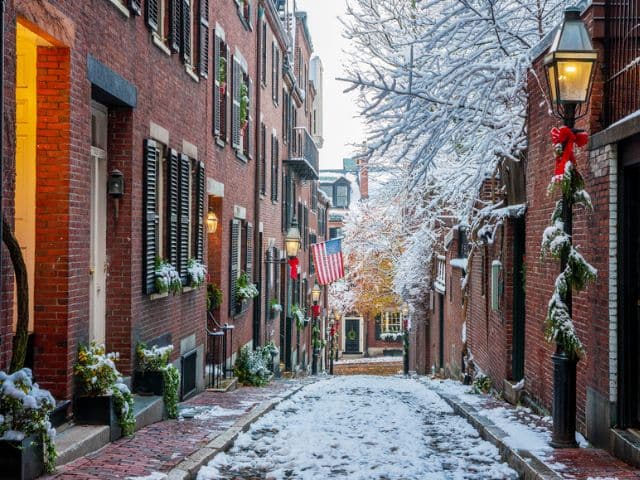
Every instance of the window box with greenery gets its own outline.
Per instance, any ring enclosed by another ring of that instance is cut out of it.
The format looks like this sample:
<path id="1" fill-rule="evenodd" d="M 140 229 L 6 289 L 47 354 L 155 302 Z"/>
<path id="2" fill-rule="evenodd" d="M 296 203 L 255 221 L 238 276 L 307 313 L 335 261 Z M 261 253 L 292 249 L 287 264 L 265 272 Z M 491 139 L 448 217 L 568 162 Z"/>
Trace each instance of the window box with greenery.
<path id="1" fill-rule="evenodd" d="M 271 317 L 272 319 L 277 317 L 283 310 L 283 306 L 280 304 L 276 298 L 272 298 L 270 301 L 270 309 Z"/>
<path id="2" fill-rule="evenodd" d="M 206 275 L 207 270 L 205 265 L 201 262 L 195 258 L 191 258 L 188 262 L 187 267 L 187 272 L 189 280 L 189 286 L 193 288 L 197 288 L 201 286 L 205 281 Z"/>
<path id="3" fill-rule="evenodd" d="M 138 370 L 135 371 L 134 382 L 136 392 L 142 395 L 162 395 L 164 400 L 166 412 L 169 418 L 177 419 L 178 411 L 177 405 L 179 393 L 180 375 L 177 368 L 169 361 L 174 346 L 170 345 L 163 347 L 153 346 L 148 349 L 145 343 L 139 343 L 136 349 L 136 353 L 138 364 Z"/>
<path id="4" fill-rule="evenodd" d="M 240 302 L 244 302 L 252 299 L 258 296 L 259 292 L 256 284 L 252 283 L 249 275 L 245 272 L 241 272 L 237 280 L 237 300 Z"/>
<path id="5" fill-rule="evenodd" d="M 247 131 L 248 124 L 250 103 L 249 94 L 249 88 L 247 83 L 243 82 L 240 87 L 240 129 L 242 134 L 245 135 Z"/>
<path id="6" fill-rule="evenodd" d="M 0 371 L 0 475 L 4 478 L 34 479 L 40 476 L 44 470 L 51 473 L 55 470 L 56 452 L 54 441 L 55 433 L 49 421 L 49 416 L 56 404 L 49 391 L 41 389 L 33 382 L 31 369 L 25 368 L 10 374 Z"/>
<path id="7" fill-rule="evenodd" d="M 221 306 L 223 299 L 223 293 L 221 289 L 216 285 L 210 282 L 207 286 L 207 306 L 208 310 L 212 312 L 216 310 Z"/>
<path id="8" fill-rule="evenodd" d="M 219 59 L 218 72 L 218 76 L 219 92 L 221 97 L 224 97 L 226 93 L 227 81 L 227 60 L 221 55 Z"/>
<path id="9" fill-rule="evenodd" d="M 104 346 L 93 342 L 88 346 L 82 345 L 79 350 L 78 357 L 74 370 L 77 378 L 77 386 L 80 393 L 74 398 L 74 418 L 78 424 L 88 424 L 109 425 L 111 442 L 118 438 L 122 435 L 129 436 L 133 435 L 135 427 L 135 419 L 133 413 L 133 398 L 115 365 L 119 357 L 117 352 L 106 353 Z"/>
<path id="10" fill-rule="evenodd" d="M 176 294 L 182 292 L 182 283 L 179 272 L 177 270 L 172 264 L 167 261 L 158 258 L 156 259 L 155 276 L 155 282 L 157 293 L 161 294 L 170 293 Z"/>

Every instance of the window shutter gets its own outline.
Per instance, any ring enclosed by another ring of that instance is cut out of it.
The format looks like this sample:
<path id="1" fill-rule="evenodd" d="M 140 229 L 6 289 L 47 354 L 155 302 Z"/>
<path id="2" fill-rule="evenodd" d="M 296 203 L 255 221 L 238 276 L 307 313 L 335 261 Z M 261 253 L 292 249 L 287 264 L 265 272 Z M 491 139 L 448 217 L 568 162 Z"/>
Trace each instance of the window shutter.
<path id="1" fill-rule="evenodd" d="M 209 0 L 200 0 L 199 9 L 199 42 L 200 40 L 199 49 L 199 72 L 201 77 L 207 78 L 209 69 Z"/>
<path id="2" fill-rule="evenodd" d="M 231 117 L 232 123 L 231 135 L 232 147 L 237 149 L 241 149 L 240 140 L 240 95 L 241 73 L 240 65 L 234 57 L 232 63 L 233 67 L 232 84 L 232 113 Z"/>
<path id="3" fill-rule="evenodd" d="M 147 25 L 152 32 L 158 32 L 160 17 L 159 12 L 160 14 L 159 4 L 160 0 L 146 0 L 146 19 Z"/>
<path id="4" fill-rule="evenodd" d="M 214 76 L 214 97 L 213 101 L 214 105 L 213 120 L 213 129 L 214 135 L 219 135 L 221 131 L 220 124 L 221 126 L 221 113 L 220 102 L 221 98 L 220 87 L 220 70 L 221 48 L 221 40 L 216 33 L 214 40 L 214 64 L 213 68 Z"/>
<path id="5" fill-rule="evenodd" d="M 231 240 L 230 263 L 229 290 L 229 310 L 232 317 L 236 312 L 238 303 L 237 298 L 237 290 L 238 264 L 237 259 L 238 259 L 240 244 L 240 234 L 241 226 L 240 221 L 236 219 L 232 219 L 231 224 Z"/>
<path id="6" fill-rule="evenodd" d="M 272 77 L 271 81 L 272 87 L 272 99 L 275 103 L 276 99 L 276 46 L 275 42 L 272 42 L 272 55 L 271 60 L 272 60 L 271 64 L 272 68 Z"/>
<path id="7" fill-rule="evenodd" d="M 141 0 L 129 0 L 128 3 L 128 7 L 130 11 L 136 15 L 140 16 L 142 12 L 141 9 Z"/>
<path id="8" fill-rule="evenodd" d="M 260 73 L 261 75 L 261 81 L 263 85 L 266 85 L 267 79 L 267 27 L 266 22 L 262 21 L 261 26 L 262 31 L 261 34 L 261 69 Z"/>
<path id="9" fill-rule="evenodd" d="M 309 242 L 309 210 L 307 206 L 304 206 L 303 213 L 304 211 L 304 241 L 305 249 L 308 248 Z"/>
<path id="10" fill-rule="evenodd" d="M 192 64 L 191 55 L 191 38 L 192 30 L 191 7 L 190 0 L 182 0 L 182 54 L 184 63 L 190 65 Z"/>
<path id="11" fill-rule="evenodd" d="M 282 215 L 282 227 L 283 231 L 287 231 L 290 225 L 290 187 L 289 176 L 283 173 L 283 188 Z"/>
<path id="12" fill-rule="evenodd" d="M 260 191 L 262 195 L 266 194 L 266 163 L 267 165 L 266 156 L 266 126 L 261 122 L 260 131 L 260 145 L 259 152 L 260 176 Z"/>
<path id="13" fill-rule="evenodd" d="M 276 86 L 275 91 L 275 97 L 276 105 L 279 101 L 279 95 L 280 89 L 279 85 L 280 75 L 280 51 L 277 46 L 276 49 L 276 59 L 275 78 L 275 82 Z"/>
<path id="14" fill-rule="evenodd" d="M 169 0 L 169 30 L 168 35 L 169 43 L 169 47 L 172 52 L 177 53 L 180 51 L 180 27 L 181 19 L 180 10 L 181 0 Z"/>
<path id="15" fill-rule="evenodd" d="M 143 278 L 144 291 L 147 295 L 155 292 L 155 267 L 157 252 L 157 240 L 156 226 L 158 221 L 157 214 L 157 185 L 158 151 L 156 142 L 147 138 L 144 146 L 145 170 L 144 193 L 144 209 L 145 213 L 144 222 L 144 280 Z"/>
<path id="16" fill-rule="evenodd" d="M 381 335 L 382 325 L 381 326 L 382 321 L 381 314 L 377 314 L 375 318 L 375 338 L 379 340 L 381 339 Z"/>
<path id="17" fill-rule="evenodd" d="M 313 260 L 312 249 L 309 249 L 309 274 L 312 275 L 315 273 L 315 266 L 313 262 Z M 315 234 L 311 234 L 310 233 L 309 238 L 310 245 L 313 245 L 317 243 L 317 238 Z"/>
<path id="18" fill-rule="evenodd" d="M 251 223 L 247 223 L 246 230 L 246 248 L 245 257 L 246 269 L 244 269 L 252 282 L 253 277 L 253 226 Z"/>
<path id="19" fill-rule="evenodd" d="M 179 263 L 178 253 L 179 203 L 180 188 L 179 165 L 179 157 L 176 150 L 171 149 L 168 156 L 167 173 L 167 209 L 166 213 L 167 217 L 167 244 L 168 260 L 173 266 L 177 267 Z"/>
<path id="20" fill-rule="evenodd" d="M 196 257 L 200 262 L 204 263 L 204 224 L 205 202 L 205 167 L 204 162 L 200 161 L 197 165 L 196 178 L 196 213 L 197 217 L 196 224 L 197 229 L 196 234 Z"/>
<path id="21" fill-rule="evenodd" d="M 247 114 L 248 122 L 246 131 L 246 135 L 248 135 L 248 157 L 253 160 L 254 156 L 255 143 L 254 126 L 254 122 L 252 113 L 253 111 L 253 83 L 250 77 L 248 83 L 248 97 L 249 99 L 247 108 L 248 110 Z"/>
<path id="22" fill-rule="evenodd" d="M 189 202 L 190 158 L 182 153 L 180 156 L 179 181 L 180 185 L 179 206 L 179 225 L 178 248 L 178 269 L 184 285 L 187 281 L 187 269 L 189 250 Z"/>

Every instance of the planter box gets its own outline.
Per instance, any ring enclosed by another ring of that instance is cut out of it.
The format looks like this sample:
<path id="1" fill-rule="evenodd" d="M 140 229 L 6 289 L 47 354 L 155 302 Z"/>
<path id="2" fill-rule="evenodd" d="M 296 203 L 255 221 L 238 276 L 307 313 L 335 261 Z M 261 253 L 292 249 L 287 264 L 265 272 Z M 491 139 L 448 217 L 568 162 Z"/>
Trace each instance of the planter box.
<path id="1" fill-rule="evenodd" d="M 156 395 L 160 396 L 163 395 L 164 383 L 163 372 L 159 371 L 134 371 L 134 391 L 141 395 Z"/>
<path id="2" fill-rule="evenodd" d="M 114 441 L 121 437 L 122 433 L 116 413 L 114 400 L 112 396 L 97 396 L 95 397 L 81 396 L 74 399 L 74 419 L 78 424 L 99 425 L 108 425 L 110 428 L 110 441 Z"/>
<path id="3" fill-rule="evenodd" d="M 44 464 L 43 445 L 42 438 L 36 435 L 32 435 L 21 441 L 16 441 L 0 440 L 0 480 L 30 480 L 39 477 L 44 471 Z"/>

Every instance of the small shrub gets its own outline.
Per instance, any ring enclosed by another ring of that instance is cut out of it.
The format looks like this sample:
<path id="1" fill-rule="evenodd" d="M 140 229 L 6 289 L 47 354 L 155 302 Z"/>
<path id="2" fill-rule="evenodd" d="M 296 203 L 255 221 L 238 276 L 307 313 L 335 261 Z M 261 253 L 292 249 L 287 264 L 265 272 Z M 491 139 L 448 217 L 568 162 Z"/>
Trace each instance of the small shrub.
<path id="1" fill-rule="evenodd" d="M 266 348 L 265 349 L 258 347 L 255 351 L 246 345 L 240 351 L 234 367 L 234 373 L 240 382 L 244 384 L 256 386 L 263 386 L 267 384 L 271 372 L 268 367 L 270 359 L 270 350 Z"/>
<path id="2" fill-rule="evenodd" d="M 473 382 L 472 391 L 477 394 L 486 394 L 490 391 L 492 386 L 492 382 L 491 378 L 485 375 L 480 374 L 476 376 Z"/>

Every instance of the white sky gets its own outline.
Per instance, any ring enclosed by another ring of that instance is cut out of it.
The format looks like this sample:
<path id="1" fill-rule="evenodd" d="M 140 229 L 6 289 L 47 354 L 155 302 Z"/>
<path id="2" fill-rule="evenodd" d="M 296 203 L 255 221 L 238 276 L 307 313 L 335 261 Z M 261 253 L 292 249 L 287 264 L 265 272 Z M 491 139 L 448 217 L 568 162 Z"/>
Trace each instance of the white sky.
<path id="1" fill-rule="evenodd" d="M 353 149 L 349 144 L 360 144 L 364 139 L 364 130 L 361 121 L 356 117 L 357 111 L 354 94 L 344 94 L 343 92 L 347 85 L 343 82 L 337 82 L 336 77 L 343 76 L 342 64 L 344 59 L 342 52 L 348 45 L 348 41 L 342 37 L 343 27 L 337 16 L 344 16 L 346 0 L 297 0 L 298 9 L 308 12 L 308 24 L 314 47 L 314 53 L 321 57 L 324 68 L 324 146 L 320 151 L 320 168 L 342 168 L 342 158 L 351 156 Z"/>

